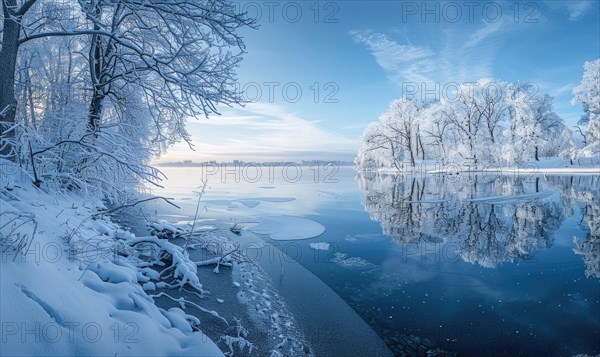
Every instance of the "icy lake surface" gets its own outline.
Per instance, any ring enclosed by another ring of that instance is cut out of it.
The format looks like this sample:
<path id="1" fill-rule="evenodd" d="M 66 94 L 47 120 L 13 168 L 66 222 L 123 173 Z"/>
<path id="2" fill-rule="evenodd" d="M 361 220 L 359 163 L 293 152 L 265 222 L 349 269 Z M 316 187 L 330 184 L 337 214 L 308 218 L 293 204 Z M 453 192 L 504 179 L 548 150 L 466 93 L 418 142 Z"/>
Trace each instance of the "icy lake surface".
<path id="1" fill-rule="evenodd" d="M 209 173 L 202 167 L 161 168 L 170 179 L 156 194 L 175 198 L 184 217 L 194 216 L 197 202 L 195 194 L 205 177 L 209 183 L 201 201 L 200 217 L 220 219 L 240 227 L 243 234 L 253 232 L 288 255 L 290 264 L 301 264 L 335 291 L 396 351 L 409 351 L 413 342 L 467 356 L 534 356 L 600 354 L 600 177 L 583 175 L 511 176 L 466 174 L 446 176 L 437 175 L 404 177 L 370 174 L 358 174 L 348 167 L 325 167 L 259 168 L 251 172 L 231 169 L 225 175 Z"/>

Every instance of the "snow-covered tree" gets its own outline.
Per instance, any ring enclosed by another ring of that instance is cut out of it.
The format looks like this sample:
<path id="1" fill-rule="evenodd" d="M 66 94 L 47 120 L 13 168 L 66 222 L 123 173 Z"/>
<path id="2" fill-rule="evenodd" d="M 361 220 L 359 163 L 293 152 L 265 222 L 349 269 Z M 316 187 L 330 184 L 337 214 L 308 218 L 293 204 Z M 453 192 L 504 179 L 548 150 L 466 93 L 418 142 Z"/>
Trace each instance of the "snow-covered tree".
<path id="1" fill-rule="evenodd" d="M 380 117 L 381 130 L 387 134 L 394 143 L 398 152 L 395 156 L 399 158 L 404 157 L 407 159 L 411 166 L 415 166 L 415 162 L 418 144 L 418 123 L 420 108 L 414 100 L 405 98 L 401 98 L 390 103 L 387 111 Z"/>
<path id="2" fill-rule="evenodd" d="M 573 160 L 577 159 L 578 150 L 573 138 L 573 132 L 569 129 L 565 127 L 560 135 L 558 139 L 558 155 L 561 159 L 570 160 L 571 164 L 573 164 Z"/>
<path id="3" fill-rule="evenodd" d="M 396 147 L 394 141 L 390 140 L 390 138 L 382 132 L 380 122 L 371 122 L 364 131 L 362 135 L 362 143 L 360 147 L 355 161 L 358 167 L 367 169 L 396 166 Z"/>
<path id="4" fill-rule="evenodd" d="M 429 149 L 431 157 L 446 163 L 449 158 L 448 152 L 456 152 L 456 145 L 458 141 L 458 135 L 444 111 L 445 107 L 440 102 L 431 103 L 424 108 L 420 120 L 420 127 L 423 133 L 424 140 L 425 144 Z"/>
<path id="5" fill-rule="evenodd" d="M 525 159 L 536 159 L 557 156 L 573 158 L 577 157 L 573 147 L 568 145 L 575 145 L 572 139 L 567 137 L 563 120 L 553 111 L 553 98 L 548 95 L 534 95 L 533 86 L 528 83 L 514 83 L 496 82 L 485 78 L 473 83 L 465 83 L 457 87 L 450 97 L 423 105 L 419 105 L 413 101 L 402 98 L 391 103 L 388 109 L 379 119 L 377 129 L 370 127 L 370 133 L 365 133 L 363 141 L 367 138 L 379 145 L 365 144 L 358 156 L 363 156 L 367 147 L 380 147 L 382 142 L 386 142 L 385 146 L 388 150 L 381 150 L 376 154 L 388 156 L 387 160 L 379 159 L 379 163 L 389 162 L 388 167 L 397 166 L 403 160 L 414 166 L 417 160 L 433 159 L 446 164 L 450 162 L 477 166 L 499 163 L 503 160 L 511 164 L 518 163 Z M 358 165 L 368 161 L 356 159 Z"/>
<path id="6" fill-rule="evenodd" d="M 417 154 L 423 152 L 424 150 L 420 135 L 418 134 L 420 109 L 416 102 L 410 99 L 402 98 L 390 103 L 388 110 L 381 115 L 378 121 L 370 124 L 363 133 L 362 138 L 362 145 L 357 156 L 356 162 L 361 167 L 365 168 L 385 166 L 390 167 L 394 167 L 400 170 L 406 160 L 410 166 L 415 166 Z"/>
<path id="7" fill-rule="evenodd" d="M 533 158 L 538 161 L 542 150 L 550 151 L 552 155 L 557 153 L 556 139 L 563 133 L 564 123 L 560 117 L 553 111 L 553 98 L 548 95 L 540 96 L 533 96 L 526 90 L 517 89 L 511 96 L 511 109 L 510 144 L 506 146 L 505 152 L 512 152 L 512 156 L 517 162 L 524 158 Z"/>
<path id="8" fill-rule="evenodd" d="M 482 79 L 474 83 L 465 83 L 457 87 L 455 95 L 456 99 L 451 101 L 442 99 L 442 104 L 447 108 L 445 111 L 447 118 L 458 135 L 461 143 L 457 148 L 457 153 L 459 157 L 476 165 L 480 162 L 493 162 L 498 155 L 499 145 L 502 141 L 502 123 L 507 120 L 509 112 L 506 99 L 507 85 L 501 82 L 496 83 L 488 79 Z"/>
<path id="9" fill-rule="evenodd" d="M 140 92 L 152 119 L 153 133 L 158 141 L 175 141 L 181 138 L 188 139 L 185 129 L 185 120 L 189 117 L 206 116 L 218 112 L 216 104 L 232 105 L 241 102 L 240 92 L 235 90 L 235 71 L 244 50 L 243 42 L 237 32 L 240 27 L 252 25 L 252 21 L 236 12 L 233 4 L 225 1 L 182 1 L 170 0 L 158 2 L 143 0 L 100 0 L 83 6 L 93 29 L 89 54 L 91 84 L 93 89 L 90 104 L 88 123 L 90 130 L 97 130 L 103 121 L 102 114 L 105 100 L 110 100 L 115 107 L 130 92 Z"/>
<path id="10" fill-rule="evenodd" d="M 587 129 L 585 135 L 585 146 L 581 152 L 581 156 L 588 157 L 600 157 L 600 59 L 585 63 L 583 78 L 581 82 L 573 91 L 573 96 L 572 105 L 578 102 L 582 103 L 585 113 L 579 123 L 583 125 L 587 124 Z"/>
<path id="11" fill-rule="evenodd" d="M 232 2 L 211 0 L 191 1 L 107 0 L 68 2 L 44 0 L 7 0 L 2 3 L 4 12 L 0 53 L 0 113 L 0 156 L 16 161 L 32 173 L 38 186 L 42 181 L 67 187 L 93 190 L 113 198 L 120 198 L 123 191 L 144 181 L 155 183 L 160 180 L 160 172 L 148 165 L 149 160 L 163 149 L 181 139 L 189 140 L 185 126 L 187 118 L 218 114 L 217 105 L 232 105 L 241 102 L 235 83 L 235 73 L 245 47 L 238 33 L 239 28 L 255 24 L 243 14 L 237 14 Z"/>

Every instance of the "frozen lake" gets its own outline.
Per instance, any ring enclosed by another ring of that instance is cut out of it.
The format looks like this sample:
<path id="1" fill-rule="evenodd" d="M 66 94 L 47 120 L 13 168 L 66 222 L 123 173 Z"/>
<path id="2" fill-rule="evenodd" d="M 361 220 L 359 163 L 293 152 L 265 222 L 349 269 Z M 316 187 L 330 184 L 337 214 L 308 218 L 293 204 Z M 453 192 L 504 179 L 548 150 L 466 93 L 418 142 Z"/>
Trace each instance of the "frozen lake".
<path id="1" fill-rule="evenodd" d="M 224 170 L 211 167 L 166 167 L 161 170 L 169 177 L 164 189 L 153 190 L 156 194 L 174 198 L 181 207 L 180 216 L 166 217 L 173 221 L 189 219 L 196 211 L 197 198 L 194 193 L 206 178 L 208 185 L 201 201 L 199 218 L 216 218 L 240 226 L 243 234 L 255 234 L 288 255 L 285 264 L 301 264 L 337 293 L 395 351 L 420 352 L 411 345 L 419 342 L 432 349 L 439 348 L 463 356 L 572 355 L 583 353 L 596 355 L 600 350 L 600 176 L 544 176 L 456 175 L 446 176 L 436 175 L 405 177 L 357 173 L 349 167 L 228 167 Z"/>

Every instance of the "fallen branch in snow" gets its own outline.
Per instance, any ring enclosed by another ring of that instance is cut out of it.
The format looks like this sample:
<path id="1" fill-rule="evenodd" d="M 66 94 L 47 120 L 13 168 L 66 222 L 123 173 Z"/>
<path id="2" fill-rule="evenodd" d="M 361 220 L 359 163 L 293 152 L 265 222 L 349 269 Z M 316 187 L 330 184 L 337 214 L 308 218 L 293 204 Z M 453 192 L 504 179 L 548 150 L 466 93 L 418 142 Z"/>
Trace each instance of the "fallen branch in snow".
<path id="1" fill-rule="evenodd" d="M 112 209 L 99 212 L 92 215 L 92 218 L 96 218 L 102 215 L 109 214 L 125 208 L 133 207 L 137 205 L 138 204 L 150 201 L 159 199 L 163 200 L 167 203 L 179 209 L 181 208 L 172 202 L 173 198 L 167 198 L 159 196 L 155 196 L 157 197 L 153 197 L 137 201 L 132 203 L 121 205 Z"/>
<path id="2" fill-rule="evenodd" d="M 170 255 L 172 260 L 171 265 L 174 269 L 173 278 L 178 279 L 178 283 L 182 288 L 186 283 L 201 293 L 205 292 L 202 288 L 196 273 L 197 268 L 195 263 L 190 260 L 186 251 L 182 248 L 163 239 L 160 239 L 154 236 L 149 236 L 147 237 L 135 237 L 125 240 L 126 245 L 133 246 L 140 243 L 153 243 Z"/>
<path id="3" fill-rule="evenodd" d="M 218 257 L 211 259 L 199 262 L 195 262 L 196 266 L 205 266 L 209 265 L 216 264 L 216 267 L 214 269 L 214 273 L 219 273 L 219 269 L 220 265 L 228 266 L 232 266 L 233 265 L 229 262 L 224 262 L 224 259 L 233 253 L 239 250 L 238 249 L 236 246 L 236 248 L 225 254 L 220 257 Z"/>

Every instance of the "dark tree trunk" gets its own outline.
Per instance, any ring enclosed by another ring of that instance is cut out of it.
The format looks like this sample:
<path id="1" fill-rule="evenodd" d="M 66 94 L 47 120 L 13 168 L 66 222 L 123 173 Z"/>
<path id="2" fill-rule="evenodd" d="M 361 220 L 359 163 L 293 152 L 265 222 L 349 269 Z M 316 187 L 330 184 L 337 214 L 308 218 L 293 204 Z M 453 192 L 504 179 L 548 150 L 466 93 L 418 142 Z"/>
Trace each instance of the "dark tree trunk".
<path id="1" fill-rule="evenodd" d="M 414 154 L 413 149 L 412 140 L 410 132 L 408 132 L 407 135 L 407 143 L 406 147 L 409 152 L 410 156 L 410 162 L 412 167 L 414 167 L 416 163 L 415 162 Z"/>
<path id="2" fill-rule="evenodd" d="M 88 122 L 88 130 L 92 132 L 96 131 L 99 128 L 102 110 L 103 95 L 100 94 L 98 89 L 94 86 L 93 94 L 92 98 L 90 102 Z"/>
<path id="3" fill-rule="evenodd" d="M 419 134 L 419 144 L 421 148 L 422 160 L 425 160 L 425 152 L 421 137 Z"/>
<path id="4" fill-rule="evenodd" d="M 5 140 L 12 141 L 15 137 L 15 130 L 10 128 L 14 126 L 15 122 L 17 101 L 16 101 L 14 92 L 15 82 L 15 72 L 19 42 L 19 35 L 21 27 L 20 23 L 9 13 L 8 8 L 16 8 L 16 0 L 3 0 L 3 6 L 4 26 L 2 34 L 2 47 L 0 50 L 0 119 L 3 123 L 0 127 L 0 136 Z M 4 145 L 0 150 L 0 156 L 8 158 L 13 161 L 16 159 L 15 148 L 11 145 Z"/>
<path id="5" fill-rule="evenodd" d="M 103 57 L 103 43 L 102 38 L 99 34 L 92 35 L 92 41 L 89 53 L 89 67 L 93 93 L 90 101 L 88 121 L 88 130 L 92 132 L 97 131 L 101 123 L 101 118 L 103 106 L 103 101 L 105 96 L 102 82 L 103 66 L 104 68 Z M 99 6 L 96 6 L 95 11 L 95 16 L 99 18 L 101 15 L 101 10 Z M 100 30 L 99 24 L 94 23 L 94 30 Z"/>
<path id="6" fill-rule="evenodd" d="M 535 146 L 535 160 L 538 161 L 539 161 L 538 150 L 538 146 Z"/>

